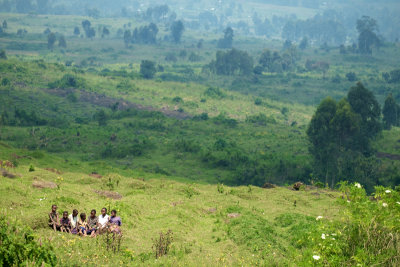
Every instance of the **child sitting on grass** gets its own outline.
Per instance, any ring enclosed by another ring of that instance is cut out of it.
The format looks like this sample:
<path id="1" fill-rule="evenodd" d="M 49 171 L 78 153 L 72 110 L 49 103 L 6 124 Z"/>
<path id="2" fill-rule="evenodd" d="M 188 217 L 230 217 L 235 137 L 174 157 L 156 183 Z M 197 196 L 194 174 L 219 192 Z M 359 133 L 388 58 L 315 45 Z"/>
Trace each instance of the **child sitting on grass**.
<path id="1" fill-rule="evenodd" d="M 121 234 L 121 230 L 120 227 L 122 224 L 121 218 L 118 215 L 117 217 L 117 212 L 116 210 L 112 210 L 111 213 L 111 217 L 109 219 L 109 228 L 110 232 L 118 234 Z"/>
<path id="2" fill-rule="evenodd" d="M 80 219 L 78 221 L 78 225 L 79 235 L 82 236 L 87 236 L 87 232 L 88 224 L 86 220 L 86 215 L 85 213 L 81 213 L 80 215 Z"/>
<path id="3" fill-rule="evenodd" d="M 78 210 L 74 209 L 72 214 L 70 214 L 68 218 L 69 218 L 71 226 L 71 233 L 74 234 L 78 234 L 77 224 L 78 220 Z"/>
<path id="4" fill-rule="evenodd" d="M 107 230 L 107 225 L 109 221 L 109 215 L 107 215 L 107 210 L 106 208 L 102 208 L 101 213 L 98 218 L 99 234 L 105 233 Z"/>
<path id="5" fill-rule="evenodd" d="M 68 217 L 68 212 L 66 211 L 63 212 L 63 217 L 61 218 L 60 223 L 61 227 L 60 228 L 61 232 L 64 232 L 71 233 L 71 225 L 70 221 Z"/>
<path id="6" fill-rule="evenodd" d="M 98 217 L 96 215 L 96 210 L 93 209 L 91 212 L 91 214 L 88 220 L 88 229 L 87 234 L 91 236 L 91 237 L 95 237 L 96 236 L 96 232 L 98 227 Z"/>
<path id="7" fill-rule="evenodd" d="M 60 229 L 59 218 L 57 212 L 57 205 L 52 205 L 52 210 L 49 214 L 49 226 L 55 230 L 53 231 L 56 231 Z"/>

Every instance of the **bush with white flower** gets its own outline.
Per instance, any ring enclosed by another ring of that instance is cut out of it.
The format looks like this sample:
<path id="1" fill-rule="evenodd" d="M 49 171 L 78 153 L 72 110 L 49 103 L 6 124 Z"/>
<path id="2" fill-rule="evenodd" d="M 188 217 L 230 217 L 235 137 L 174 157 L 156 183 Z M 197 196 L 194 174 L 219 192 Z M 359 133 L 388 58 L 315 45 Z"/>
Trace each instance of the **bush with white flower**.
<path id="1" fill-rule="evenodd" d="M 304 252 L 301 260 L 297 265 L 307 266 L 400 266 L 400 192 L 381 186 L 375 187 L 375 193 L 370 196 L 367 195 L 362 185 L 358 183 L 350 184 L 347 182 L 342 182 L 339 189 L 343 195 L 337 200 L 343 207 L 340 218 L 329 220 L 328 218 L 324 219 L 320 215 L 316 219 L 318 226 L 314 232 L 308 237 L 311 245 Z"/>

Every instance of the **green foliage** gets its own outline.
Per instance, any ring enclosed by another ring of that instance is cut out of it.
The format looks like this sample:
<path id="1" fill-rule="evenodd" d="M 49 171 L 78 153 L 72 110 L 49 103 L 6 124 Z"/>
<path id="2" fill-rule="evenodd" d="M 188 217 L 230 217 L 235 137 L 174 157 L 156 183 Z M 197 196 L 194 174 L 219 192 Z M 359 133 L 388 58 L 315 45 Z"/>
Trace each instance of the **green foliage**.
<path id="1" fill-rule="evenodd" d="M 372 54 L 372 48 L 373 46 L 378 47 L 380 46 L 380 42 L 381 42 L 377 34 L 378 32 L 378 25 L 376 20 L 368 16 L 363 16 L 362 18 L 357 20 L 357 30 L 359 34 L 358 41 L 358 48 L 361 53 L 366 54 Z"/>
<path id="2" fill-rule="evenodd" d="M 205 96 L 216 99 L 221 99 L 225 97 L 226 97 L 226 95 L 221 89 L 212 87 L 209 87 L 204 93 Z"/>
<path id="3" fill-rule="evenodd" d="M 268 124 L 276 124 L 276 121 L 272 116 L 268 117 L 264 114 L 261 113 L 257 115 L 254 115 L 246 117 L 246 122 L 251 123 L 253 123 L 260 126 L 265 126 Z"/>
<path id="4" fill-rule="evenodd" d="M 1 51 L 0 49 L 0 59 L 5 59 L 6 61 L 7 57 L 6 52 L 3 48 Z"/>
<path id="5" fill-rule="evenodd" d="M 355 145 L 359 151 L 360 151 L 364 154 L 370 154 L 370 139 L 376 137 L 378 133 L 382 130 L 380 120 L 381 110 L 380 106 L 373 93 L 366 88 L 360 83 L 357 83 L 357 85 L 349 90 L 347 98 L 352 110 L 361 116 L 360 131 L 357 137 L 357 142 Z"/>
<path id="6" fill-rule="evenodd" d="M 32 165 L 30 165 L 29 170 L 29 172 L 34 172 L 35 170 L 34 166 Z"/>
<path id="7" fill-rule="evenodd" d="M 155 257 L 157 259 L 168 254 L 171 248 L 171 245 L 174 239 L 174 236 L 172 231 L 170 230 L 168 230 L 165 234 L 161 232 L 160 231 L 159 238 L 155 239 L 153 239 L 153 245 L 152 247 L 154 251 Z"/>
<path id="8" fill-rule="evenodd" d="M 48 49 L 53 49 L 55 43 L 57 39 L 56 35 L 54 34 L 56 33 L 49 33 L 48 38 L 47 45 Z"/>
<path id="9" fill-rule="evenodd" d="M 348 72 L 346 75 L 347 80 L 351 82 L 353 82 L 357 80 L 357 77 L 355 73 L 353 72 Z"/>
<path id="10" fill-rule="evenodd" d="M 389 129 L 393 126 L 397 126 L 400 125 L 400 118 L 399 120 L 400 114 L 400 106 L 395 102 L 397 101 L 393 98 L 392 94 L 389 94 L 385 101 L 384 106 L 382 111 L 383 115 L 384 128 Z"/>
<path id="11" fill-rule="evenodd" d="M 10 80 L 6 77 L 4 77 L 1 82 L 2 87 L 3 86 L 7 86 L 10 85 Z"/>
<path id="12" fill-rule="evenodd" d="M 356 87 L 352 87 L 348 94 L 348 100 L 344 99 L 337 103 L 332 98 L 328 98 L 322 101 L 311 121 L 308 129 L 307 134 L 311 143 L 310 151 L 314 158 L 316 173 L 325 178 L 325 184 L 329 183 L 333 188 L 336 177 L 343 178 L 350 176 L 348 170 L 354 170 L 365 162 L 363 155 L 368 157 L 372 148 L 370 144 L 372 138 L 376 136 L 381 129 L 379 120 L 380 114 L 380 107 L 373 94 L 359 83 Z M 351 161 L 353 165 L 347 165 Z"/>
<path id="13" fill-rule="evenodd" d="M 156 73 L 156 66 L 155 62 L 148 60 L 143 60 L 140 65 L 140 72 L 142 76 L 146 79 L 152 79 Z"/>
<path id="14" fill-rule="evenodd" d="M 172 38 L 175 43 L 179 43 L 181 40 L 182 35 L 185 29 L 185 28 L 182 21 L 180 20 L 172 23 L 171 28 L 171 32 Z"/>
<path id="15" fill-rule="evenodd" d="M 216 60 L 204 67 L 217 75 L 231 75 L 229 76 L 238 75 L 250 75 L 253 71 L 253 59 L 247 52 L 234 49 L 226 52 L 220 51 L 216 52 Z"/>
<path id="16" fill-rule="evenodd" d="M 106 126 L 107 124 L 108 117 L 104 110 L 102 109 L 100 110 L 94 114 L 94 118 L 98 123 L 99 126 Z"/>
<path id="17" fill-rule="evenodd" d="M 192 186 L 194 185 L 189 185 L 185 187 L 184 187 L 183 191 L 187 198 L 189 198 L 189 199 L 196 195 L 200 195 L 200 193 Z"/>
<path id="18" fill-rule="evenodd" d="M 31 228 L 24 226 L 18 221 L 12 220 L 3 215 L 0 215 L 0 265 L 5 266 L 17 266 L 21 265 L 40 266 L 44 265 L 57 266 L 57 259 L 53 247 L 48 242 L 40 240 L 36 240 L 35 234 Z"/>
<path id="19" fill-rule="evenodd" d="M 48 84 L 50 88 L 54 89 L 57 88 L 67 89 L 70 88 L 82 89 L 86 88 L 86 81 L 82 78 L 78 76 L 71 74 L 66 74 L 59 80 L 57 80 Z"/>
<path id="20" fill-rule="evenodd" d="M 227 27 L 224 31 L 224 37 L 218 41 L 218 48 L 220 48 L 231 49 L 233 44 L 234 32 L 232 28 L 231 27 Z"/>
<path id="21" fill-rule="evenodd" d="M 58 46 L 62 48 L 67 48 L 67 43 L 65 38 L 62 34 L 61 36 L 59 36 L 58 42 Z"/>
<path id="22" fill-rule="evenodd" d="M 380 187 L 375 187 L 374 199 L 369 198 L 365 191 L 359 183 L 351 184 L 343 182 L 340 187 L 342 194 L 342 198 L 338 201 L 341 203 L 343 211 L 343 219 L 338 221 L 331 221 L 322 218 L 318 220 L 318 228 L 308 236 L 308 241 L 311 245 L 309 250 L 314 254 L 304 252 L 303 263 L 314 261 L 317 266 L 336 265 L 346 262 L 346 264 L 354 266 L 358 265 L 367 266 L 379 265 L 380 266 L 395 266 L 399 265 L 399 260 L 398 256 L 400 252 L 400 229 L 398 223 L 400 216 L 400 197 L 399 193 L 388 188 Z M 320 256 L 319 260 L 312 260 L 312 254 Z"/>
<path id="23" fill-rule="evenodd" d="M 224 185 L 223 184 L 219 184 L 218 183 L 217 188 L 218 193 L 223 194 L 225 192 Z"/>

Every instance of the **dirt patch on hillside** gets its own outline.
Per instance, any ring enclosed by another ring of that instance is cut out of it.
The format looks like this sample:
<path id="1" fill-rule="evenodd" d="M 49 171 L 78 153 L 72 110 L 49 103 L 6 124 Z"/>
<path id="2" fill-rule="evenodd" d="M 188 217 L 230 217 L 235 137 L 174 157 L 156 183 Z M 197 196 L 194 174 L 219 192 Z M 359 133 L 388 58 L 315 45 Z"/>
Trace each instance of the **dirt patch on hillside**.
<path id="1" fill-rule="evenodd" d="M 45 168 L 45 170 L 46 170 L 53 173 L 60 174 L 58 175 L 62 174 L 62 172 L 56 169 L 52 168 Z"/>
<path id="2" fill-rule="evenodd" d="M 55 183 L 47 181 L 34 181 L 32 184 L 33 187 L 36 188 L 42 189 L 44 188 L 48 188 L 52 189 L 57 188 L 57 185 Z"/>
<path id="3" fill-rule="evenodd" d="M 241 216 L 241 214 L 237 213 L 229 213 L 231 214 L 227 214 L 228 218 L 237 218 Z"/>
<path id="4" fill-rule="evenodd" d="M 91 177 L 92 177 L 96 178 L 101 179 L 103 176 L 97 173 L 94 172 L 88 175 Z"/>
<path id="5" fill-rule="evenodd" d="M 101 191 L 95 190 L 94 192 L 100 195 L 101 196 L 102 196 L 116 200 L 118 200 L 122 199 L 122 194 L 121 196 L 118 192 L 106 191 Z"/>
<path id="6" fill-rule="evenodd" d="M 148 111 L 158 111 L 164 114 L 165 116 L 180 119 L 188 119 L 192 117 L 190 114 L 176 110 L 170 110 L 165 108 L 159 109 L 150 106 L 146 106 L 139 104 L 130 102 L 125 100 L 121 98 L 120 99 L 109 97 L 104 94 L 101 94 L 93 92 L 89 92 L 81 90 L 73 89 L 45 89 L 48 93 L 62 97 L 65 97 L 72 93 L 78 92 L 79 96 L 79 101 L 81 102 L 90 103 L 94 105 L 99 106 L 110 108 L 118 102 L 118 110 L 134 109 Z"/>
<path id="7" fill-rule="evenodd" d="M 395 154 L 391 154 L 382 152 L 378 152 L 377 155 L 378 158 L 386 158 L 392 160 L 400 160 L 400 155 Z"/>
<path id="8" fill-rule="evenodd" d="M 14 174 L 4 169 L 0 169 L 1 174 L 2 176 L 7 178 L 11 178 L 11 179 L 19 177 L 21 175 Z"/>

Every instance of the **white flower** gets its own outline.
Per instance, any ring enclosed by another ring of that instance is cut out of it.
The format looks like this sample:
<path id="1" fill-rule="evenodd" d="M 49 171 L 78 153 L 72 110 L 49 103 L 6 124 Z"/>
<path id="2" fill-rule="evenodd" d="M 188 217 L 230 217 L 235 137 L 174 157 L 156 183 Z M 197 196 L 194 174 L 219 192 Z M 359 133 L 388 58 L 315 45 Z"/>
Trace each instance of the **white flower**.
<path id="1" fill-rule="evenodd" d="M 363 188 L 362 187 L 360 183 L 355 183 L 355 187 L 359 188 Z"/>
<path id="2" fill-rule="evenodd" d="M 320 258 L 321 257 L 317 255 L 313 255 L 313 259 L 318 261 Z"/>
<path id="3" fill-rule="evenodd" d="M 322 234 L 321 237 L 322 239 L 326 239 L 326 238 L 325 234 Z"/>
<path id="4" fill-rule="evenodd" d="M 323 219 L 323 216 L 318 216 L 316 219 L 317 221 Z"/>
<path id="5" fill-rule="evenodd" d="M 386 190 L 386 191 L 384 192 L 388 194 L 392 192 L 390 190 Z"/>
<path id="6" fill-rule="evenodd" d="M 332 238 L 332 240 L 335 240 L 335 238 Z"/>
<path id="7" fill-rule="evenodd" d="M 396 203 L 400 205 L 400 202 L 396 202 Z"/>
<path id="8" fill-rule="evenodd" d="M 350 203 L 352 201 L 348 200 L 347 199 L 347 203 Z"/>
<path id="9" fill-rule="evenodd" d="M 388 204 L 386 203 L 382 203 L 383 208 L 384 207 L 388 207 Z"/>

